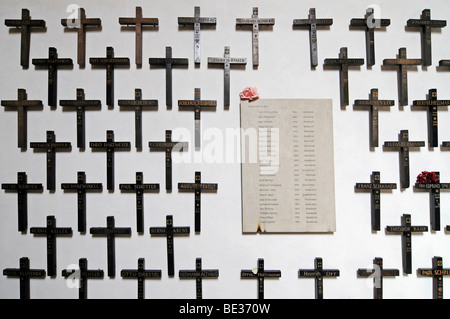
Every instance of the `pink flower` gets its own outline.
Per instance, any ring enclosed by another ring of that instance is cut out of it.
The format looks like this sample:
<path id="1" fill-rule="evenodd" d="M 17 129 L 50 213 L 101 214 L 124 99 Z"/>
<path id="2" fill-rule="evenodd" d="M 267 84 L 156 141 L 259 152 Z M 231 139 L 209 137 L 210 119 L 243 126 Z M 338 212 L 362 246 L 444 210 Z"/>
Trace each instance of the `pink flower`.
<path id="1" fill-rule="evenodd" d="M 252 101 L 258 99 L 259 99 L 258 92 L 256 88 L 254 87 L 246 87 L 240 94 L 241 101 L 242 100 L 248 100 Z"/>

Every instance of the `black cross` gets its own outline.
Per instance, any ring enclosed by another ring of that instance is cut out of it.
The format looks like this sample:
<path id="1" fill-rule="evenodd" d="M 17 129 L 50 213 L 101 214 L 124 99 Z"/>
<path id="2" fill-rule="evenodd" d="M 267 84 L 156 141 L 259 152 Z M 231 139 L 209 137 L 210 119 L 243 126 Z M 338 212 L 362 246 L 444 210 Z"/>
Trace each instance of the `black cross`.
<path id="1" fill-rule="evenodd" d="M 202 269 L 202 259 L 200 258 L 196 258 L 196 269 L 194 270 L 180 270 L 179 273 L 179 277 L 183 279 L 195 279 L 196 281 L 196 298 L 198 299 L 202 299 L 202 278 L 218 278 L 219 276 L 219 270 L 217 269 Z"/>
<path id="2" fill-rule="evenodd" d="M 402 237 L 402 251 L 403 271 L 408 274 L 412 274 L 412 240 L 411 235 L 415 232 L 428 232 L 428 226 L 411 226 L 411 214 L 403 214 L 401 220 L 401 226 L 386 226 L 386 231 L 389 233 L 401 233 Z"/>
<path id="3" fill-rule="evenodd" d="M 79 299 L 88 299 L 87 294 L 88 289 L 87 282 L 88 279 L 102 279 L 104 275 L 104 271 L 100 269 L 96 270 L 88 270 L 88 262 L 86 258 L 79 258 L 79 270 L 73 269 L 66 269 L 62 271 L 62 277 L 68 278 L 79 279 Z"/>
<path id="4" fill-rule="evenodd" d="M 145 258 L 138 258 L 138 270 L 126 269 L 121 270 L 121 275 L 123 278 L 138 279 L 138 299 L 145 299 L 145 290 L 144 279 L 161 279 L 161 270 L 145 270 Z"/>
<path id="5" fill-rule="evenodd" d="M 101 235 L 107 237 L 107 253 L 108 275 L 110 277 L 115 277 L 115 237 L 118 235 L 131 235 L 131 228 L 127 227 L 115 227 L 115 220 L 113 216 L 107 216 L 107 227 L 90 227 L 90 234 L 95 235 Z"/>
<path id="6" fill-rule="evenodd" d="M 56 247 L 56 236 L 67 235 L 72 235 L 72 228 L 69 227 L 65 228 L 61 228 L 56 227 L 56 223 L 55 216 L 47 216 L 46 221 L 46 227 L 30 227 L 30 233 L 36 235 L 42 235 L 47 237 L 47 276 L 56 276 L 56 254 L 57 256 Z"/>
<path id="7" fill-rule="evenodd" d="M 66 191 L 76 191 L 78 195 L 77 203 L 78 211 L 78 231 L 83 233 L 86 232 L 86 192 L 91 191 L 101 191 L 103 187 L 101 183 L 86 183 L 86 176 L 85 172 L 77 172 L 77 183 L 62 183 L 60 188 Z"/>
<path id="8" fill-rule="evenodd" d="M 258 260 L 258 265 L 257 269 L 249 270 L 241 270 L 241 278 L 245 279 L 249 278 L 258 279 L 258 299 L 264 299 L 264 279 L 267 278 L 280 278 L 281 276 L 281 271 L 279 270 L 264 270 L 264 259 L 260 258 Z"/>
<path id="9" fill-rule="evenodd" d="M 60 100 L 60 106 L 74 108 L 77 113 L 77 147 L 81 149 L 85 149 L 85 111 L 87 107 L 97 109 L 101 107 L 101 100 L 85 100 L 85 94 L 83 89 L 78 88 L 76 92 L 76 100 Z"/>
<path id="10" fill-rule="evenodd" d="M 119 186 L 120 190 L 125 191 L 131 191 L 136 193 L 136 212 L 137 228 L 137 232 L 144 233 L 144 208 L 143 193 L 146 191 L 159 192 L 159 184 L 143 184 L 143 172 L 136 172 L 136 184 L 120 184 Z"/>
<path id="11" fill-rule="evenodd" d="M 315 269 L 311 270 L 305 270 L 299 269 L 299 277 L 310 278 L 315 278 L 315 299 L 323 299 L 323 278 L 330 277 L 336 277 L 340 275 L 340 271 L 336 269 L 327 270 L 323 268 L 323 262 L 322 258 L 316 257 L 315 260 Z"/>
<path id="12" fill-rule="evenodd" d="M 166 227 L 150 227 L 150 235 L 165 235 L 167 239 L 167 252 L 168 276 L 174 276 L 174 235 L 188 235 L 190 232 L 190 227 L 186 226 L 180 227 L 173 227 L 173 216 L 167 214 L 166 219 Z"/>
<path id="13" fill-rule="evenodd" d="M 432 269 L 427 269 L 419 268 L 417 271 L 419 276 L 428 277 L 433 277 L 433 299 L 443 299 L 444 295 L 443 294 L 443 276 L 450 276 L 450 269 L 443 269 L 443 262 L 442 257 L 435 256 L 432 260 Z"/>
<path id="14" fill-rule="evenodd" d="M 29 66 L 30 42 L 30 36 L 31 28 L 45 28 L 47 23 L 43 20 L 32 20 L 28 9 L 22 9 L 22 14 L 21 19 L 5 19 L 5 25 L 9 27 L 15 27 L 21 29 L 21 61 L 20 63 L 23 68 L 27 69 Z"/>
<path id="15" fill-rule="evenodd" d="M 43 269 L 30 269 L 30 263 L 28 257 L 21 257 L 19 264 L 20 269 L 14 268 L 7 268 L 3 270 L 3 275 L 10 277 L 18 277 L 20 280 L 20 299 L 30 299 L 30 278 L 45 278 L 47 272 Z"/>
<path id="16" fill-rule="evenodd" d="M 383 269 L 383 259 L 379 257 L 375 257 L 373 261 L 374 269 L 358 269 L 356 274 L 360 277 L 373 278 L 374 287 L 373 292 L 373 299 L 383 299 L 383 277 L 390 277 L 399 276 L 399 269 Z"/>

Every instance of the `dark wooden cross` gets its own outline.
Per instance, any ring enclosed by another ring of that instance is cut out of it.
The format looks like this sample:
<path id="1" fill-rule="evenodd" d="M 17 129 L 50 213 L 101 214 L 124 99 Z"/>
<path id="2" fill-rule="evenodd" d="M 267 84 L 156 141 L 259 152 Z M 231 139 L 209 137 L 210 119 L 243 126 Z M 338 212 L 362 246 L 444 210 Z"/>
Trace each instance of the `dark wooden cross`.
<path id="1" fill-rule="evenodd" d="M 417 100 L 413 101 L 413 106 L 423 107 L 423 106 L 427 107 L 428 135 L 428 141 L 429 147 L 438 147 L 438 106 L 446 106 L 450 105 L 450 100 L 437 100 L 437 89 L 430 89 L 429 91 L 428 100 Z"/>
<path id="2" fill-rule="evenodd" d="M 407 72 L 409 67 L 415 65 L 422 65 L 422 59 L 407 59 L 407 52 L 406 48 L 400 48 L 399 50 L 398 59 L 384 59 L 383 64 L 385 66 L 398 66 L 399 70 L 398 76 L 399 94 L 399 101 L 401 105 L 408 105 L 408 89 Z"/>
<path id="3" fill-rule="evenodd" d="M 88 279 L 102 279 L 104 276 L 104 271 L 100 269 L 96 270 L 88 270 L 88 262 L 86 258 L 79 258 L 79 270 L 73 269 L 66 269 L 62 271 L 62 276 L 66 278 L 77 279 L 79 280 L 79 299 L 82 300 L 88 299 L 87 293 L 88 289 L 87 282 Z"/>
<path id="4" fill-rule="evenodd" d="M 30 233 L 36 235 L 47 236 L 47 276 L 56 276 L 56 271 L 56 238 L 57 236 L 66 235 L 72 235 L 72 228 L 68 227 L 64 228 L 60 228 L 56 227 L 56 223 L 55 216 L 47 216 L 46 221 L 46 227 L 30 227 Z"/>
<path id="5" fill-rule="evenodd" d="M 430 66 L 432 63 L 431 35 L 432 28 L 442 28 L 446 27 L 447 23 L 445 20 L 431 20 L 431 16 L 430 9 L 426 9 L 422 11 L 421 19 L 409 19 L 407 22 L 407 27 L 420 27 L 422 32 L 421 36 L 422 40 L 422 60 L 424 66 Z"/>
<path id="6" fill-rule="evenodd" d="M 85 172 L 77 172 L 77 183 L 62 183 L 60 188 L 66 191 L 76 191 L 78 195 L 77 203 L 78 211 L 78 231 L 83 233 L 86 232 L 86 192 L 91 191 L 101 191 L 103 187 L 101 183 L 86 183 L 86 176 Z"/>
<path id="7" fill-rule="evenodd" d="M 378 28 L 386 27 L 390 25 L 390 19 L 375 19 L 374 17 L 375 13 L 373 8 L 367 8 L 366 11 L 365 17 L 361 19 L 357 18 L 351 19 L 350 25 L 356 27 L 364 27 L 366 34 L 366 53 L 367 65 L 371 66 L 375 65 L 375 30 Z"/>
<path id="8" fill-rule="evenodd" d="M 450 60 L 440 60 L 439 62 L 439 66 L 442 67 L 450 67 Z"/>
<path id="9" fill-rule="evenodd" d="M 91 26 L 99 28 L 102 22 L 100 18 L 86 18 L 85 9 L 80 7 L 78 10 L 78 16 L 74 22 L 69 19 L 61 19 L 62 26 L 72 28 L 76 28 L 78 35 L 77 43 L 78 47 L 77 57 L 77 61 L 80 67 L 85 67 L 86 45 L 86 33 L 87 27 Z"/>
<path id="10" fill-rule="evenodd" d="M 432 260 L 432 269 L 427 269 L 419 268 L 417 271 L 419 276 L 428 277 L 433 277 L 433 299 L 444 299 L 443 290 L 443 276 L 450 276 L 450 269 L 443 269 L 443 262 L 442 257 L 435 256 Z"/>
<path id="11" fill-rule="evenodd" d="M 136 193 L 136 212 L 137 228 L 137 232 L 144 233 L 144 202 L 143 193 L 146 191 L 159 192 L 160 187 L 159 184 L 143 184 L 143 172 L 136 172 L 136 184 L 120 184 L 119 187 L 121 191 L 131 191 Z"/>
<path id="12" fill-rule="evenodd" d="M 85 149 L 85 112 L 86 108 L 101 108 L 101 100 L 85 100 L 85 94 L 83 89 L 78 88 L 76 92 L 76 100 L 60 100 L 60 106 L 65 107 L 69 107 L 74 108 L 77 113 L 77 147 L 81 149 Z"/>
<path id="13" fill-rule="evenodd" d="M 49 56 L 47 59 L 43 58 L 33 59 L 32 60 L 33 65 L 40 67 L 44 67 L 48 68 L 48 105 L 53 107 L 57 107 L 57 71 L 60 66 L 73 66 L 73 61 L 69 58 L 58 58 L 57 49 L 53 47 L 49 47 Z"/>
<path id="14" fill-rule="evenodd" d="M 346 47 L 340 48 L 339 58 L 335 59 L 328 58 L 323 61 L 325 66 L 340 67 L 340 94 L 341 106 L 345 106 L 349 104 L 349 85 L 348 74 L 349 66 L 359 66 L 364 64 L 364 59 L 356 58 L 348 58 L 348 51 Z"/>
<path id="15" fill-rule="evenodd" d="M 142 148 L 142 112 L 144 107 L 150 107 L 156 111 L 158 107 L 158 100 L 142 100 L 142 89 L 135 89 L 135 100 L 118 100 L 118 105 L 122 107 L 130 108 L 134 108 L 135 114 L 135 146 L 138 150 Z"/>
<path id="16" fill-rule="evenodd" d="M 340 271 L 336 269 L 327 270 L 323 268 L 323 260 L 319 257 L 315 257 L 315 269 L 307 270 L 299 269 L 299 278 L 315 278 L 315 299 L 323 299 L 323 278 L 330 277 L 336 277 L 340 275 Z"/>
<path id="17" fill-rule="evenodd" d="M 200 116 L 202 108 L 211 109 L 217 106 L 217 100 L 200 100 L 200 88 L 195 88 L 194 92 L 195 100 L 179 100 L 178 103 L 180 110 L 192 110 L 192 108 L 194 112 L 195 128 L 195 147 L 200 147 L 201 143 L 201 135 L 200 120 Z"/>
<path id="18" fill-rule="evenodd" d="M 281 276 L 281 271 L 279 270 L 264 270 L 264 259 L 260 258 L 258 260 L 258 265 L 257 269 L 247 270 L 241 270 L 241 278 L 245 279 L 249 278 L 258 279 L 258 299 L 264 299 L 264 279 L 267 278 L 280 278 Z"/>
<path id="19" fill-rule="evenodd" d="M 175 66 L 188 66 L 188 58 L 172 58 L 172 47 L 166 47 L 166 58 L 149 58 L 150 65 L 165 66 L 166 70 L 166 106 L 170 109 L 172 106 L 172 68 Z"/>
<path id="20" fill-rule="evenodd" d="M 95 235 L 101 235 L 107 237 L 107 253 L 108 275 L 110 277 L 115 277 L 115 237 L 118 235 L 131 235 L 131 228 L 127 227 L 115 227 L 115 221 L 114 216 L 107 216 L 107 227 L 90 227 L 90 234 Z"/>
<path id="21" fill-rule="evenodd" d="M 240 26 L 247 25 L 252 25 L 252 60 L 254 68 L 259 66 L 259 25 L 266 26 L 273 26 L 275 23 L 275 18 L 258 18 L 258 7 L 253 7 L 252 12 L 252 18 L 236 18 L 236 25 Z"/>
<path id="22" fill-rule="evenodd" d="M 378 89 L 374 88 L 371 91 L 369 100 L 355 100 L 354 103 L 355 106 L 364 107 L 366 106 L 369 107 L 370 127 L 370 147 L 379 147 L 379 111 L 380 107 L 392 106 L 396 104 L 394 100 L 378 100 Z"/>
<path id="23" fill-rule="evenodd" d="M 43 269 L 30 269 L 30 263 L 28 257 L 21 257 L 19 264 L 20 269 L 14 268 L 7 268 L 3 270 L 3 275 L 5 276 L 19 278 L 20 280 L 20 299 L 30 299 L 30 278 L 45 278 L 47 272 Z"/>
<path id="24" fill-rule="evenodd" d="M 107 47 L 106 52 L 106 58 L 102 58 L 98 57 L 94 58 L 90 58 L 90 65 L 97 65 L 106 67 L 106 101 L 108 106 L 114 106 L 114 72 L 115 66 L 125 65 L 126 66 L 130 66 L 130 59 L 125 57 L 117 58 L 114 57 L 114 47 Z"/>
<path id="25" fill-rule="evenodd" d="M 47 169 L 47 190 L 54 191 L 56 186 L 56 152 L 60 150 L 71 150 L 71 142 L 55 142 L 55 136 L 54 131 L 47 131 L 46 136 L 47 142 L 31 142 L 30 145 L 31 148 L 39 150 L 45 150 L 47 154 L 47 159 L 46 163 Z"/>
<path id="26" fill-rule="evenodd" d="M 5 19 L 5 25 L 9 27 L 13 27 L 20 28 L 21 32 L 21 52 L 20 63 L 23 68 L 26 69 L 29 67 L 30 43 L 30 38 L 31 28 L 45 28 L 47 23 L 43 20 L 32 20 L 28 9 L 22 9 L 22 14 L 21 19 Z"/>
<path id="27" fill-rule="evenodd" d="M 126 279 L 138 279 L 138 299 L 145 299 L 145 287 L 144 283 L 145 279 L 161 279 L 161 270 L 145 270 L 145 258 L 138 258 L 138 270 L 130 269 L 125 269 L 121 270 L 121 276 Z"/>
<path id="28" fill-rule="evenodd" d="M 106 135 L 106 142 L 90 142 L 90 148 L 97 150 L 106 150 L 107 156 L 107 190 L 114 190 L 114 155 L 115 151 L 120 149 L 124 150 L 130 150 L 131 144 L 130 142 L 114 142 L 114 131 L 110 130 L 107 130 Z"/>
<path id="29" fill-rule="evenodd" d="M 403 271 L 408 274 L 412 274 L 412 240 L 411 235 L 415 232 L 428 232 L 428 226 L 411 226 L 411 214 L 403 214 L 401 220 L 401 226 L 386 226 L 386 231 L 389 233 L 400 233 L 402 236 L 402 255 Z"/>
<path id="30" fill-rule="evenodd" d="M 219 276 L 219 270 L 217 269 L 202 269 L 202 259 L 200 258 L 196 258 L 196 269 L 194 270 L 180 270 L 179 273 L 179 277 L 182 279 L 195 279 L 196 281 L 196 299 L 202 299 L 202 278 L 218 278 Z"/>
<path id="31" fill-rule="evenodd" d="M 374 287 L 373 292 L 373 299 L 383 299 L 383 277 L 390 277 L 399 276 L 399 269 L 383 269 L 383 259 L 379 257 L 375 257 L 373 261 L 374 269 L 358 269 L 356 274 L 360 277 L 373 278 Z"/>
<path id="32" fill-rule="evenodd" d="M 149 144 L 150 151 L 154 150 L 155 151 L 164 151 L 166 160 L 165 162 L 166 190 L 172 190 L 172 151 L 183 151 L 188 148 L 188 142 L 178 142 L 172 141 L 172 130 L 165 130 L 165 142 L 154 142 L 150 141 Z"/>
<path id="33" fill-rule="evenodd" d="M 173 227 L 173 216 L 167 214 L 166 219 L 166 227 L 150 227 L 150 235 L 165 235 L 167 239 L 167 252 L 168 276 L 174 276 L 174 236 L 179 235 L 188 235 L 190 232 L 190 227 L 186 226 L 180 227 Z"/>
<path id="34" fill-rule="evenodd" d="M 200 33 L 201 25 L 203 24 L 211 26 L 216 26 L 216 17 L 200 17 L 200 7 L 195 5 L 194 10 L 194 17 L 178 17 L 178 24 L 183 26 L 190 25 L 194 25 L 194 63 L 199 65 L 201 61 L 200 48 Z"/>
<path id="35" fill-rule="evenodd" d="M 446 190 L 450 189 L 450 183 L 440 183 L 440 172 L 434 172 L 436 175 L 437 182 L 418 183 L 416 182 L 414 186 L 416 189 L 428 191 L 430 192 L 430 209 L 431 225 L 431 229 L 435 231 L 439 231 L 441 223 L 440 222 L 440 195 L 441 189 Z"/>
<path id="36" fill-rule="evenodd" d="M 25 172 L 17 172 L 17 184 L 9 183 L 3 183 L 0 187 L 6 191 L 17 191 L 18 195 L 18 231 L 23 232 L 27 230 L 27 215 L 28 217 L 27 208 L 27 193 L 31 191 L 43 191 L 43 185 L 39 183 L 40 184 L 27 184 L 27 176 Z"/>
<path id="37" fill-rule="evenodd" d="M 397 150 L 399 151 L 400 159 L 400 184 L 402 188 L 408 188 L 410 185 L 410 167 L 409 152 L 411 147 L 417 148 L 418 147 L 425 147 L 425 141 L 409 141 L 409 135 L 408 130 L 401 130 L 399 136 L 399 141 L 392 141 L 384 142 L 384 149 Z"/>
<path id="38" fill-rule="evenodd" d="M 201 224 L 201 192 L 216 192 L 218 189 L 218 184 L 201 183 L 201 172 L 195 172 L 195 183 L 178 183 L 178 187 L 179 191 L 190 192 L 195 192 L 195 232 L 200 232 Z"/>
<path id="39" fill-rule="evenodd" d="M 160 24 L 158 18 L 143 18 L 142 8 L 138 6 L 136 8 L 136 17 L 134 18 L 129 17 L 125 18 L 119 18 L 119 24 L 128 26 L 133 25 L 135 26 L 136 41 L 135 42 L 135 60 L 136 65 L 140 67 L 142 64 L 142 49 L 143 45 L 142 36 L 142 32 L 145 26 L 151 26 L 156 27 Z"/>
<path id="40" fill-rule="evenodd" d="M 230 104 L 230 77 L 231 65 L 235 64 L 236 65 L 247 65 L 247 58 L 230 58 L 230 47 L 225 45 L 224 54 L 224 58 L 216 57 L 208 57 L 208 64 L 224 64 L 224 106 L 229 108 Z"/>
<path id="41" fill-rule="evenodd" d="M 317 32 L 317 26 L 331 26 L 333 23 L 333 19 L 316 19 L 316 8 L 310 8 L 309 11 L 308 19 L 293 19 L 293 27 L 309 27 L 310 45 L 310 52 L 311 66 L 315 68 L 318 64 L 318 55 Z"/>

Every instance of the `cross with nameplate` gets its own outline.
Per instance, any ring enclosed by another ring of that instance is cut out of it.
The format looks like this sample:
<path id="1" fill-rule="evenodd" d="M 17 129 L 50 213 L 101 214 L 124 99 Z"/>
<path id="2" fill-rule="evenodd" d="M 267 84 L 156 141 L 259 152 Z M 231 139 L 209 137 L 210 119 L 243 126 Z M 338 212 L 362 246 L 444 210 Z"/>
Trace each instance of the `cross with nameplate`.
<path id="1" fill-rule="evenodd" d="M 167 254 L 168 276 L 174 276 L 174 236 L 179 235 L 188 235 L 190 232 L 190 227 L 186 226 L 178 227 L 173 226 L 173 215 L 166 215 L 166 227 L 150 227 L 150 235 L 165 235 L 167 239 Z"/>
<path id="2" fill-rule="evenodd" d="M 375 257 L 373 261 L 374 269 L 358 269 L 356 274 L 360 277 L 373 278 L 373 283 L 374 287 L 373 292 L 373 299 L 383 299 L 383 277 L 392 277 L 399 276 L 399 269 L 383 269 L 383 259 L 379 257 Z"/>
<path id="3" fill-rule="evenodd" d="M 66 269 L 62 271 L 62 276 L 66 278 L 77 279 L 79 280 L 79 299 L 82 300 L 88 299 L 87 294 L 88 289 L 87 282 L 88 279 L 102 279 L 104 275 L 104 271 L 100 269 L 96 270 L 88 270 L 88 262 L 86 258 L 79 258 L 79 270 L 73 269 Z"/>
<path id="4" fill-rule="evenodd" d="M 217 269 L 202 269 L 202 259 L 200 258 L 196 258 L 196 269 L 194 270 L 180 270 L 179 273 L 179 277 L 182 279 L 195 279 L 196 281 L 196 298 L 198 299 L 202 299 L 202 278 L 218 278 L 219 276 L 219 270 Z"/>
<path id="5" fill-rule="evenodd" d="M 61 228 L 56 227 L 56 223 L 55 216 L 47 216 L 46 221 L 46 227 L 30 227 L 30 233 L 36 235 L 42 235 L 47 237 L 47 276 L 56 276 L 56 237 L 63 235 L 72 235 L 72 228 L 69 227 L 65 228 Z"/>
<path id="6" fill-rule="evenodd" d="M 442 257 L 435 256 L 432 260 L 432 269 L 427 269 L 419 268 L 417 271 L 419 276 L 428 277 L 433 277 L 433 299 L 444 299 L 443 288 L 443 276 L 450 276 L 450 269 L 443 269 L 443 262 Z"/>
<path id="7" fill-rule="evenodd" d="M 145 270 L 145 258 L 138 258 L 138 270 L 126 269 L 121 270 L 121 276 L 126 279 L 138 279 L 138 299 L 145 299 L 145 287 L 144 283 L 145 279 L 161 279 L 161 270 Z"/>
<path id="8" fill-rule="evenodd" d="M 49 47 L 49 56 L 47 59 L 43 58 L 33 59 L 32 60 L 33 65 L 40 67 L 44 67 L 48 68 L 48 105 L 53 107 L 57 107 L 57 71 L 60 66 L 72 66 L 73 64 L 72 59 L 68 58 L 58 58 L 57 49 L 53 47 Z"/>
<path id="9" fill-rule="evenodd" d="M 319 257 L 315 257 L 315 269 L 311 270 L 307 270 L 299 269 L 299 278 L 315 278 L 315 299 L 323 299 L 323 278 L 330 277 L 337 277 L 340 275 L 340 271 L 336 269 L 327 270 L 323 268 L 323 260 Z"/>
<path id="10" fill-rule="evenodd" d="M 20 280 L 20 299 L 30 299 L 30 278 L 45 278 L 47 272 L 43 269 L 30 269 L 30 262 L 28 257 L 21 257 L 19 263 L 19 269 L 15 268 L 7 268 L 3 270 L 3 275 L 10 277 L 18 277 Z"/>
<path id="11" fill-rule="evenodd" d="M 47 154 L 47 190 L 55 191 L 56 171 L 56 152 L 60 150 L 71 150 L 71 142 L 55 142 L 55 136 L 54 131 L 47 131 L 46 136 L 47 142 L 31 142 L 30 145 L 31 148 L 39 150 L 45 150 Z"/>
<path id="12" fill-rule="evenodd" d="M 410 19 L 406 22 L 408 27 L 420 27 L 422 34 L 421 39 L 422 37 L 422 60 L 424 66 L 430 66 L 432 63 L 431 35 L 432 28 L 442 28 L 446 27 L 447 23 L 445 20 L 431 20 L 431 14 L 430 9 L 426 9 L 422 11 L 421 19 Z"/>
<path id="13" fill-rule="evenodd" d="M 103 187 L 101 183 L 86 183 L 86 176 L 85 172 L 77 172 L 77 183 L 62 183 L 60 188 L 66 191 L 76 191 L 78 196 L 77 202 L 78 212 L 78 231 L 83 233 L 86 232 L 86 192 L 91 191 L 101 191 Z"/>
<path id="14" fill-rule="evenodd" d="M 21 19 L 5 19 L 5 25 L 9 27 L 13 27 L 20 28 L 21 32 L 21 52 L 20 63 L 23 68 L 26 69 L 29 67 L 30 43 L 30 38 L 31 28 L 45 28 L 47 23 L 43 20 L 35 20 L 31 19 L 30 12 L 28 9 L 22 9 L 22 14 Z"/>
<path id="15" fill-rule="evenodd" d="M 392 141 L 384 142 L 384 149 L 393 150 L 398 150 L 400 157 L 400 183 L 402 188 L 408 188 L 410 185 L 410 165 L 409 154 L 410 148 L 425 147 L 425 141 L 409 141 L 409 135 L 408 130 L 401 130 L 399 136 L 399 141 Z"/>
<path id="16" fill-rule="evenodd" d="M 137 228 L 137 232 L 144 233 L 144 225 L 143 227 L 144 219 L 144 208 L 143 193 L 146 191 L 159 192 L 159 184 L 143 184 L 143 172 L 136 172 L 136 184 L 120 184 L 119 187 L 121 191 L 132 191 L 136 193 L 136 210 Z"/>
<path id="17" fill-rule="evenodd" d="M 101 100 L 85 100 L 85 94 L 83 89 L 79 88 L 76 91 L 76 100 L 60 100 L 60 106 L 65 107 L 69 107 L 74 108 L 77 113 L 77 147 L 83 149 L 85 148 L 85 111 L 87 107 L 92 108 L 101 108 Z"/>
<path id="18" fill-rule="evenodd" d="M 260 258 L 258 260 L 258 267 L 251 270 L 241 270 L 241 278 L 244 279 L 257 279 L 258 281 L 258 299 L 264 299 L 264 279 L 267 278 L 280 278 L 281 276 L 281 271 L 279 270 L 264 270 L 264 259 Z"/>

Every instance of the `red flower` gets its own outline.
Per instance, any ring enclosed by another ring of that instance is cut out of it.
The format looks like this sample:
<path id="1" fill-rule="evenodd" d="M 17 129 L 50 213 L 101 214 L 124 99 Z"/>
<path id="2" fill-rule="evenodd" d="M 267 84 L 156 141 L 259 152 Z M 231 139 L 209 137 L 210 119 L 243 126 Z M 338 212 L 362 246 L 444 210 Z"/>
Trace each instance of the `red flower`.
<path id="1" fill-rule="evenodd" d="M 240 98 L 243 100 L 248 100 L 252 101 L 258 99 L 259 99 L 258 92 L 256 88 L 254 87 L 246 87 L 240 94 Z"/>
<path id="2" fill-rule="evenodd" d="M 437 177 L 435 172 L 432 172 L 424 171 L 418 175 L 417 178 L 416 183 L 436 183 L 437 181 Z"/>

